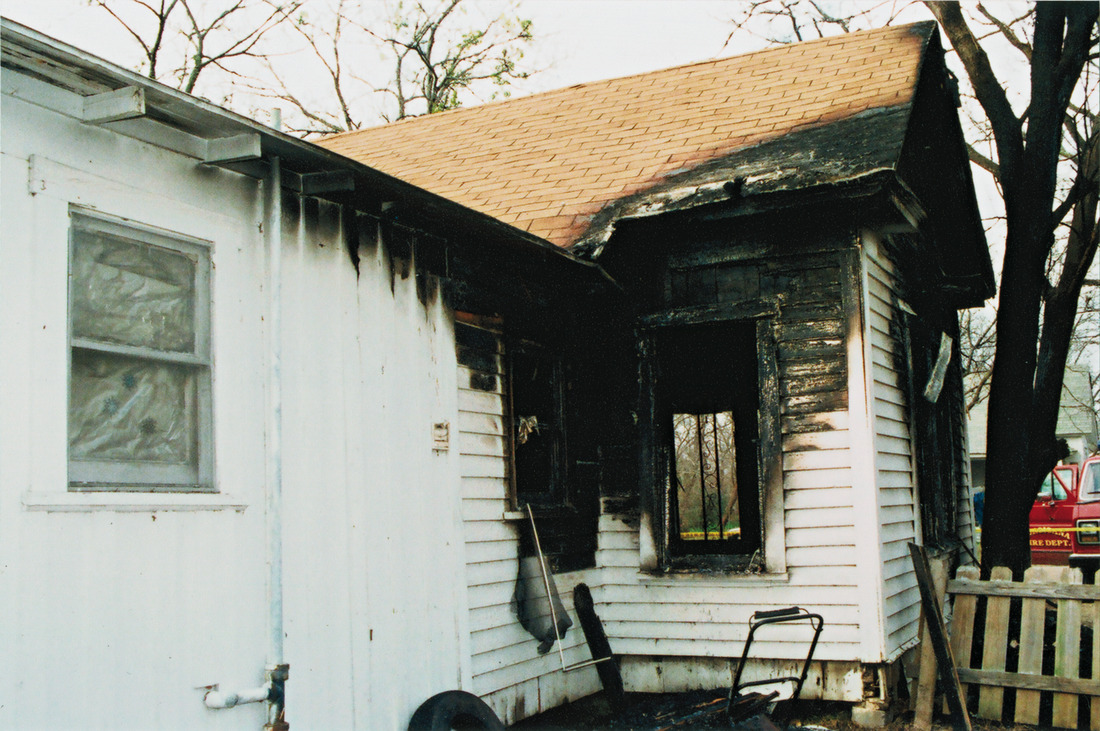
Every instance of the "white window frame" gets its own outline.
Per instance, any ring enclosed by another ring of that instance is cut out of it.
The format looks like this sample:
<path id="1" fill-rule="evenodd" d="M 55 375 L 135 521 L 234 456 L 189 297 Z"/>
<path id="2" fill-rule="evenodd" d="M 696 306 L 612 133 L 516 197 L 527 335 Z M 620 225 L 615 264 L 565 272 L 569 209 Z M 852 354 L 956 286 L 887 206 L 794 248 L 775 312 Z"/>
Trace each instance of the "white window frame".
<path id="1" fill-rule="evenodd" d="M 216 492 L 213 470 L 213 426 L 211 332 L 211 246 L 210 242 L 125 221 L 92 215 L 79 211 L 71 211 L 69 233 L 68 356 L 69 396 L 71 400 L 72 354 L 76 349 L 189 368 L 195 381 L 195 458 L 193 466 L 161 465 L 147 463 L 76 459 L 68 452 L 69 492 Z M 187 257 L 195 261 L 194 301 L 195 343 L 193 352 L 183 353 L 105 342 L 73 336 L 73 264 L 78 231 L 100 233 L 143 247 L 158 247 Z"/>

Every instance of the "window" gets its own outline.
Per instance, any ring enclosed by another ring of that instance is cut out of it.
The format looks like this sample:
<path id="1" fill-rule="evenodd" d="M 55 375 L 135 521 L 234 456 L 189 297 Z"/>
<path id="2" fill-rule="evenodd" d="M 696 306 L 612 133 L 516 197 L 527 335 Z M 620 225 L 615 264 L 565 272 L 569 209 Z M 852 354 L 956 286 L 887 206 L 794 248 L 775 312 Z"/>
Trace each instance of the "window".
<path id="1" fill-rule="evenodd" d="M 568 502 L 565 487 L 565 443 L 561 364 L 560 358 L 533 342 L 514 342 L 507 355 L 510 376 L 511 418 L 513 425 L 513 475 L 516 504 L 543 508 L 561 506 Z"/>
<path id="2" fill-rule="evenodd" d="M 762 408 L 760 387 L 762 369 L 774 367 L 774 354 L 758 346 L 758 331 L 767 332 L 767 325 L 750 321 L 667 328 L 654 335 L 656 370 L 650 391 L 653 404 L 658 514 L 665 514 L 658 529 L 665 534 L 662 549 L 666 567 L 712 565 L 733 569 L 764 568 L 763 557 L 766 501 L 761 431 L 773 429 L 770 407 Z M 773 567 L 782 566 L 781 556 L 776 555 Z"/>
<path id="3" fill-rule="evenodd" d="M 75 213 L 71 225 L 69 321 L 71 346 L 69 404 L 69 483 L 72 490 L 212 491 L 213 487 L 209 327 L 210 315 L 210 255 L 206 244 Z"/>
<path id="4" fill-rule="evenodd" d="M 561 356 L 544 346 L 530 341 L 504 336 L 500 320 L 459 312 L 456 327 L 457 355 L 460 364 L 470 369 L 470 390 L 501 395 L 500 413 L 505 424 L 504 441 L 509 469 L 513 507 L 520 508 L 528 504 L 535 508 L 550 508 L 567 504 L 565 438 Z"/>
<path id="5" fill-rule="evenodd" d="M 599 494 L 594 472 L 570 457 L 567 446 L 566 410 L 568 389 L 566 359 L 555 344 L 534 342 L 510 334 L 499 319 L 456 312 L 455 336 L 460 374 L 460 387 L 468 396 L 462 429 L 477 429 L 475 439 L 492 451 L 477 453 L 478 458 L 501 456 L 507 476 L 500 488 L 513 518 L 522 515 L 518 533 L 523 556 L 533 549 L 525 508 L 530 505 L 539 531 L 540 545 L 554 572 L 569 571 L 594 566 L 596 544 Z"/>
<path id="6" fill-rule="evenodd" d="M 1073 469 L 1067 469 L 1060 470 L 1057 467 L 1053 472 L 1048 474 L 1044 479 L 1037 498 L 1043 498 L 1057 500 L 1065 500 L 1069 497 L 1066 488 L 1066 482 L 1072 485 L 1073 479 Z"/>

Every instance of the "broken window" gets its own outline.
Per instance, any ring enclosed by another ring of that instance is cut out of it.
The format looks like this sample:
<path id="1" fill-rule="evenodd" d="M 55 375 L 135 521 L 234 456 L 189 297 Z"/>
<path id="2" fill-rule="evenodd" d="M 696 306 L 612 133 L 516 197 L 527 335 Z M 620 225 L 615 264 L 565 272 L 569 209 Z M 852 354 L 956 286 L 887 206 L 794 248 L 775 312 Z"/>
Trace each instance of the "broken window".
<path id="1" fill-rule="evenodd" d="M 760 480 L 758 362 L 756 325 L 751 321 L 669 329 L 657 335 L 658 376 L 653 392 L 661 436 L 660 452 L 668 458 L 663 503 L 666 507 L 667 554 L 670 558 L 707 554 L 741 555 L 746 562 L 762 547 L 763 527 L 762 519 L 763 493 Z"/>
<path id="2" fill-rule="evenodd" d="M 562 385 L 561 358 L 536 343 L 519 341 L 513 343 L 508 354 L 513 432 L 513 472 L 516 503 L 521 506 L 527 504 L 546 507 L 566 504 L 564 457 L 565 440 Z"/>
<path id="3" fill-rule="evenodd" d="M 477 393 L 476 404 L 485 416 L 499 418 L 492 435 L 502 437 L 491 456 L 501 455 L 507 466 L 507 491 L 511 509 L 532 508 L 540 535 L 541 546 L 555 572 L 593 566 L 596 534 L 596 492 L 585 492 L 584 483 L 570 474 L 565 409 L 565 366 L 562 354 L 556 347 L 510 335 L 499 319 L 456 312 L 456 340 L 459 365 L 468 371 L 469 391 Z M 528 530 L 520 530 L 521 541 L 529 540 Z"/>
<path id="4" fill-rule="evenodd" d="M 186 490 L 211 489 L 211 410 L 209 344 L 209 251 L 207 246 L 84 215 L 74 215 L 71 233 L 69 322 L 70 326 L 69 477 L 72 489 L 113 490 Z"/>

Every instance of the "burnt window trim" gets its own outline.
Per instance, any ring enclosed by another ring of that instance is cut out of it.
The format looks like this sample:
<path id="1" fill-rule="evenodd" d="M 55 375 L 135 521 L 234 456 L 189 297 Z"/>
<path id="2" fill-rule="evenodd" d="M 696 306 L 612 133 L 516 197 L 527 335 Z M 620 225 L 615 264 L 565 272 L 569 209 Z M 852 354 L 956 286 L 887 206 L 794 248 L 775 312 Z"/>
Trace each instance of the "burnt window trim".
<path id="1" fill-rule="evenodd" d="M 654 575 L 722 574 L 739 578 L 783 579 L 787 576 L 783 499 L 781 431 L 779 400 L 778 349 L 775 331 L 779 310 L 775 303 L 756 302 L 746 306 L 720 308 L 722 317 L 713 317 L 715 309 L 690 308 L 689 312 L 674 312 L 643 316 L 635 322 L 639 349 L 639 379 L 640 393 L 639 426 L 641 442 L 639 453 L 639 486 L 644 518 L 640 527 L 640 568 L 643 573 Z M 674 556 L 670 550 L 669 462 L 667 445 L 662 446 L 661 425 L 657 411 L 654 371 L 658 337 L 666 329 L 702 324 L 732 324 L 738 322 L 755 323 L 758 398 L 757 409 L 757 472 L 760 530 L 760 559 L 747 566 L 742 556 L 729 554 Z"/>
<path id="2" fill-rule="evenodd" d="M 509 504 L 513 510 L 523 511 L 528 503 L 535 514 L 551 514 L 573 508 L 572 497 L 569 489 L 568 434 L 566 419 L 564 362 L 562 355 L 544 344 L 530 338 L 510 334 L 505 328 L 500 331 L 504 374 L 503 406 L 505 422 L 508 426 L 506 437 Z M 518 421 L 519 416 L 515 409 L 515 353 L 537 351 L 551 362 L 551 386 L 556 433 L 550 460 L 550 492 L 553 499 L 547 502 L 522 502 L 520 492 L 520 479 L 516 464 Z"/>

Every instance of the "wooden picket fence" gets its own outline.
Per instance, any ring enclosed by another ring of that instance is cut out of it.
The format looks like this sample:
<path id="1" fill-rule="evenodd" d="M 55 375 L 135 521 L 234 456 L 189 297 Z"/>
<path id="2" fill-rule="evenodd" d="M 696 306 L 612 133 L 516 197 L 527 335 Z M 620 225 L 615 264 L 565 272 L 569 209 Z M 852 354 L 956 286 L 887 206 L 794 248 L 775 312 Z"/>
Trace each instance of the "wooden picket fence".
<path id="1" fill-rule="evenodd" d="M 1079 569 L 1061 569 L 1060 581 L 1050 582 L 1050 568 L 1038 566 L 1028 570 L 1023 582 L 1012 582 L 1009 569 L 995 568 L 989 581 L 980 581 L 976 567 L 961 567 L 945 589 L 952 601 L 949 636 L 951 648 L 964 697 L 975 695 L 967 686 L 976 686 L 976 717 L 994 720 L 1075 729 L 1079 727 L 1079 708 L 1085 721 L 1080 727 L 1100 731 L 1100 631 L 1100 586 L 1083 584 Z M 1002 719 L 1008 700 L 1012 700 L 1012 718 Z M 1082 671 L 1082 658 L 1092 659 Z"/>

